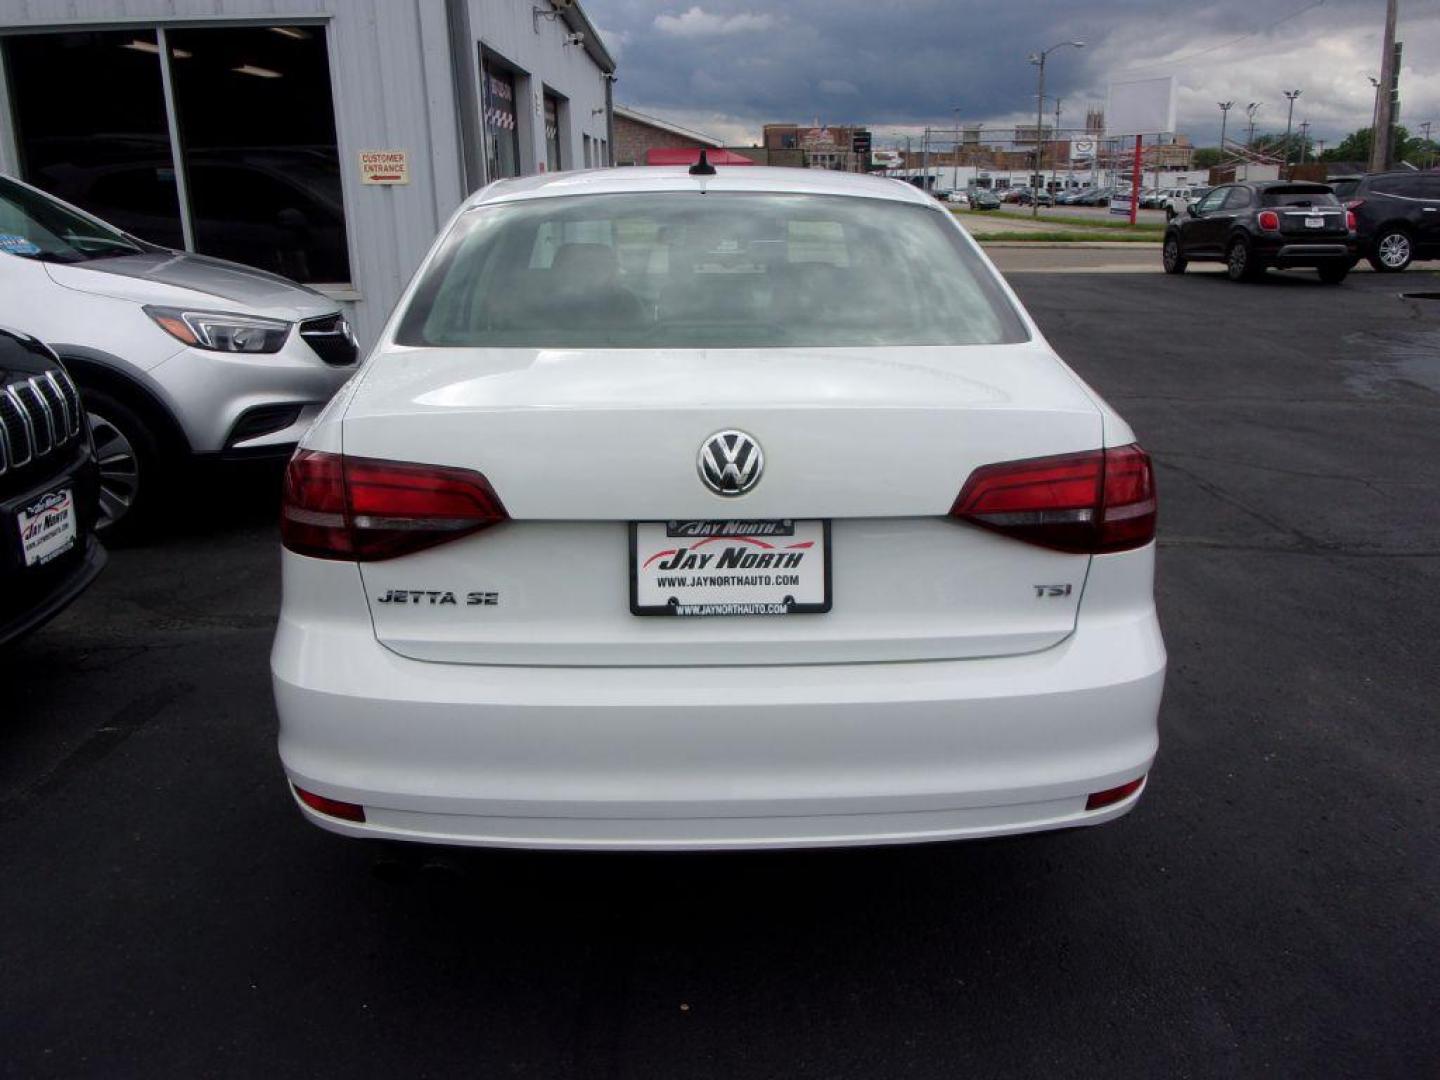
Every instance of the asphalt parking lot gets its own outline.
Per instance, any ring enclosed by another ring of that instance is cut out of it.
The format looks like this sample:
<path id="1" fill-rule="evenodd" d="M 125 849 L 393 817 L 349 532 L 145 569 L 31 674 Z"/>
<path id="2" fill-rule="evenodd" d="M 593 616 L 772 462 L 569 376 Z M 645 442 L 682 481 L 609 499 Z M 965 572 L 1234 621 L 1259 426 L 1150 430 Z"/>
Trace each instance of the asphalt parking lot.
<path id="1" fill-rule="evenodd" d="M 279 591 L 273 472 L 246 473 L 184 502 L 166 539 L 115 553 L 104 578 L 63 617 L 0 658 L 0 1048 L 4 1076 L 354 1075 L 575 1077 L 1432 1076 L 1440 1056 L 1440 837 L 1437 833 L 1440 719 L 1440 301 L 1402 301 L 1401 289 L 1440 291 L 1434 274 L 1357 275 L 1337 289 L 1303 272 L 1240 287 L 1204 268 L 1188 275 L 1023 273 L 1012 280 L 1056 346 L 1131 422 L 1158 462 L 1161 506 L 1160 606 L 1171 656 L 1159 760 L 1146 798 L 1131 816 L 1106 828 L 1013 841 L 857 851 L 688 856 L 455 855 L 408 876 L 375 872 L 367 850 L 306 826 L 289 802 L 277 762 L 266 660 Z"/>

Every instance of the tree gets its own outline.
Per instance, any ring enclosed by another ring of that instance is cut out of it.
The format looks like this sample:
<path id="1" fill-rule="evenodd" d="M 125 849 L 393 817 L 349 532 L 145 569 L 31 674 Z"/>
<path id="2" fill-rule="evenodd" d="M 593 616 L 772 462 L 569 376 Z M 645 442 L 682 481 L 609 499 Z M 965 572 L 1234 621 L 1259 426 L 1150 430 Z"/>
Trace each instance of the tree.
<path id="1" fill-rule="evenodd" d="M 1221 157 L 1221 150 L 1217 147 L 1196 148 L 1192 156 L 1192 164 L 1194 168 L 1201 169 L 1214 167 L 1219 164 Z"/>
<path id="2" fill-rule="evenodd" d="M 1423 168 L 1431 156 L 1435 154 L 1436 141 L 1413 136 L 1403 125 L 1396 125 L 1394 129 L 1394 161 L 1406 162 Z M 1351 133 L 1335 146 L 1327 149 L 1322 158 L 1326 161 L 1343 161 L 1368 162 L 1372 138 L 1372 128 L 1364 127 Z"/>

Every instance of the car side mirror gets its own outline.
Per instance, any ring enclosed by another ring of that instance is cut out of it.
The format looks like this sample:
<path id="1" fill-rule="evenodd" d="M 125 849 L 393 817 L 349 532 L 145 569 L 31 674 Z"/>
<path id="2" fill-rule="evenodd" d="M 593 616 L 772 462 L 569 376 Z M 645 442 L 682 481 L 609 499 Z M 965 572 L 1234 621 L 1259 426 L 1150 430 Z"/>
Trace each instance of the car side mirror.
<path id="1" fill-rule="evenodd" d="M 1197 217 L 1201 216 L 1201 212 L 1199 208 L 1198 204 L 1189 204 L 1186 209 L 1186 213 L 1191 217 Z"/>

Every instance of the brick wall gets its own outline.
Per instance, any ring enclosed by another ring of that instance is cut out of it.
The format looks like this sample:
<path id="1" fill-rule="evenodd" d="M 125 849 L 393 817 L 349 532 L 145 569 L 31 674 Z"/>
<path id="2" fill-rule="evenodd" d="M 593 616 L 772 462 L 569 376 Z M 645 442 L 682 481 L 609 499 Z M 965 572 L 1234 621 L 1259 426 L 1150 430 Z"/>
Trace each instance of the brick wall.
<path id="1" fill-rule="evenodd" d="M 694 148 L 701 145 L 698 141 L 632 120 L 617 113 L 614 118 L 614 158 L 616 165 L 645 165 L 647 151 L 653 148 Z"/>

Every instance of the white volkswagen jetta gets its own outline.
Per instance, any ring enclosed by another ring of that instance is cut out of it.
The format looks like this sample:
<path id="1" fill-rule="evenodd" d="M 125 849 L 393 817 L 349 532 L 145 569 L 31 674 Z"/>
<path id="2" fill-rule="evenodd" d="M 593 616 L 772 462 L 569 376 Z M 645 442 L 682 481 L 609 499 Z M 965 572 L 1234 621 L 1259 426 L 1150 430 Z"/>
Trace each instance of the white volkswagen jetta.
<path id="1" fill-rule="evenodd" d="M 707 174 L 655 168 L 548 175 L 491 184 L 467 202 L 440 235 L 361 372 L 322 414 L 288 467 L 283 513 L 284 599 L 272 660 L 283 763 L 298 805 L 316 825 L 354 836 L 460 844 L 574 848 L 712 848 L 882 843 L 976 837 L 1103 823 L 1134 806 L 1154 758 L 1165 658 L 1152 595 L 1156 502 L 1150 462 L 1126 424 L 1057 357 L 984 256 L 941 205 L 900 182 L 827 172 L 750 168 Z"/>

